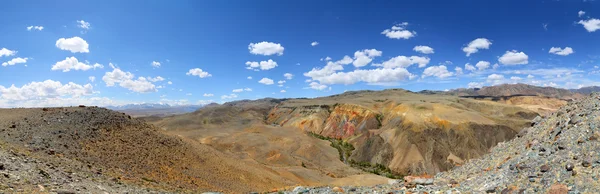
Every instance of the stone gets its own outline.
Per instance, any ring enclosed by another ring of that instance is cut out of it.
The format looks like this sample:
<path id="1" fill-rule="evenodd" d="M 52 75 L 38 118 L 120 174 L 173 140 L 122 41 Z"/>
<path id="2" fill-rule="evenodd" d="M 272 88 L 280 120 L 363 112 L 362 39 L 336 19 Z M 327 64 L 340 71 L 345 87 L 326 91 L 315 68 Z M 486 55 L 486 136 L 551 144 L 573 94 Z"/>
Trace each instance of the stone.
<path id="1" fill-rule="evenodd" d="M 582 166 L 585 167 L 590 167 L 591 165 L 591 161 L 588 159 L 584 159 L 582 162 Z"/>
<path id="2" fill-rule="evenodd" d="M 76 192 L 67 190 L 61 190 L 57 191 L 57 194 L 76 194 Z"/>
<path id="3" fill-rule="evenodd" d="M 550 168 L 549 166 L 544 164 L 544 165 L 541 166 L 540 169 L 541 172 L 547 172 L 551 169 Z"/>
<path id="4" fill-rule="evenodd" d="M 568 194 L 568 190 L 569 191 L 566 185 L 557 183 L 556 183 L 552 185 L 548 191 L 547 194 Z"/>
<path id="5" fill-rule="evenodd" d="M 409 185 L 429 185 L 433 184 L 434 181 L 432 176 L 428 175 L 424 175 L 420 176 L 405 176 L 404 179 L 406 184 Z"/>
<path id="6" fill-rule="evenodd" d="M 339 187 L 335 187 L 331 190 L 334 192 L 344 193 L 343 192 L 345 191 L 341 188 Z"/>
<path id="7" fill-rule="evenodd" d="M 294 188 L 292 192 L 295 194 L 303 193 L 308 191 L 309 190 L 301 186 L 298 186 Z"/>
<path id="8" fill-rule="evenodd" d="M 572 171 L 574 169 L 574 165 L 571 163 L 567 163 L 565 166 L 566 170 L 568 171 Z"/>

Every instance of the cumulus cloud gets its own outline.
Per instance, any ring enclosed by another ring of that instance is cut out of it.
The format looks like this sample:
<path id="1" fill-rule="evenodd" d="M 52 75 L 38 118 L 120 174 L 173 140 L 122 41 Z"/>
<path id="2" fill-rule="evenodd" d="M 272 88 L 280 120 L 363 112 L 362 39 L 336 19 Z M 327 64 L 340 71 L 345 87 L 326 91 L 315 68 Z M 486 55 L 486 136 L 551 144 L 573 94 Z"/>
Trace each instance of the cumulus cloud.
<path id="1" fill-rule="evenodd" d="M 86 30 L 90 29 L 90 25 L 91 26 L 89 22 L 85 22 L 84 20 L 78 20 L 77 23 L 78 23 L 78 27 Z"/>
<path id="2" fill-rule="evenodd" d="M 232 92 L 237 93 L 246 91 L 249 92 L 253 90 L 250 88 L 239 88 L 241 89 L 236 89 L 232 90 Z"/>
<path id="3" fill-rule="evenodd" d="M 257 55 L 263 55 L 267 56 L 276 54 L 281 56 L 282 54 L 283 56 L 284 48 L 281 44 L 277 43 L 262 41 L 264 42 L 254 43 L 250 43 L 248 47 L 250 53 Z"/>
<path id="4" fill-rule="evenodd" d="M 432 54 L 434 53 L 434 49 L 428 46 L 426 46 L 418 45 L 413 48 L 414 51 L 425 54 Z"/>
<path id="5" fill-rule="evenodd" d="M 559 47 L 552 47 L 549 51 L 549 53 L 564 56 L 566 56 L 571 54 L 574 53 L 573 49 L 570 47 L 566 47 L 563 49 Z"/>
<path id="6" fill-rule="evenodd" d="M 238 97 L 238 95 L 236 94 L 232 94 L 228 95 L 223 95 L 222 94 L 221 99 L 225 100 L 226 99 L 233 99 Z"/>
<path id="7" fill-rule="evenodd" d="M 528 55 L 527 55 L 523 52 L 519 52 L 515 50 L 511 51 L 508 51 L 502 56 L 497 60 L 502 64 L 507 65 L 513 65 L 528 64 Z"/>
<path id="8" fill-rule="evenodd" d="M 161 65 L 161 63 L 157 61 L 152 61 L 151 65 L 156 68 L 159 68 Z"/>
<path id="9" fill-rule="evenodd" d="M 247 79 L 252 80 L 250 79 L 254 79 L 250 76 L 248 76 Z"/>
<path id="10" fill-rule="evenodd" d="M 8 56 L 12 56 L 16 54 L 17 52 L 17 51 L 6 49 L 8 48 L 4 48 L 0 49 L 0 57 Z"/>
<path id="11" fill-rule="evenodd" d="M 470 56 L 471 54 L 476 53 L 480 50 L 483 49 L 489 49 L 489 48 L 492 43 L 491 41 L 485 38 L 477 38 L 469 43 L 466 47 L 462 48 L 463 52 L 467 53 L 466 54 L 466 56 Z"/>
<path id="12" fill-rule="evenodd" d="M 322 68 L 313 68 L 311 71 L 304 73 L 305 76 L 310 77 L 322 77 L 336 72 L 337 71 L 343 70 L 343 65 L 347 65 L 353 62 L 353 59 L 348 56 L 344 56 L 343 59 L 334 62 L 332 61 L 328 61 L 326 66 Z"/>
<path id="13" fill-rule="evenodd" d="M 286 92 L 286 90 L 282 90 L 279 92 L 284 93 Z"/>
<path id="14" fill-rule="evenodd" d="M 382 51 L 379 51 L 375 49 L 367 49 L 360 51 L 356 51 L 354 54 L 354 58 L 353 65 L 356 67 L 361 67 L 365 66 L 370 63 L 373 59 L 374 57 L 378 57 L 382 55 Z"/>
<path id="15" fill-rule="evenodd" d="M 509 78 L 514 81 L 519 81 L 523 79 L 521 77 L 513 76 Z"/>
<path id="16" fill-rule="evenodd" d="M 413 56 L 408 57 L 404 56 L 398 56 L 384 62 L 381 64 L 374 64 L 374 66 L 377 66 L 389 69 L 394 68 L 398 68 L 398 67 L 402 68 L 406 68 L 412 65 L 417 64 L 421 68 L 426 66 L 430 61 L 431 60 L 427 57 Z"/>
<path id="17" fill-rule="evenodd" d="M 215 95 L 211 93 L 210 93 L 204 93 L 203 96 L 206 97 L 211 97 Z"/>
<path id="18" fill-rule="evenodd" d="M 188 75 L 197 76 L 201 78 L 211 77 L 212 75 L 210 73 L 206 72 L 199 68 L 193 68 L 195 69 L 191 69 L 185 74 Z"/>
<path id="19" fill-rule="evenodd" d="M 106 83 L 106 87 L 107 86 L 111 87 L 118 83 L 122 87 L 134 92 L 142 93 L 155 92 L 157 91 L 155 85 L 143 77 L 140 77 L 136 80 L 134 79 L 135 75 L 129 72 L 125 72 L 119 69 L 113 69 L 113 72 L 106 72 L 102 79 Z"/>
<path id="20" fill-rule="evenodd" d="M 316 41 L 315 41 L 311 43 L 311 47 L 312 45 L 313 47 L 318 45 L 319 43 Z"/>
<path id="21" fill-rule="evenodd" d="M 62 50 L 67 50 L 72 52 L 73 53 L 89 53 L 89 46 L 87 42 L 83 39 L 79 37 L 75 36 L 76 37 L 68 38 L 61 38 L 56 41 L 56 47 Z"/>
<path id="22" fill-rule="evenodd" d="M 466 63 L 465 66 L 465 70 L 470 71 L 476 71 L 476 70 L 475 66 L 471 65 L 468 63 Z"/>
<path id="23" fill-rule="evenodd" d="M 589 32 L 593 32 L 599 29 L 600 29 L 600 19 L 592 18 L 591 19 L 585 20 L 581 20 L 577 23 L 583 25 L 584 28 Z"/>
<path id="24" fill-rule="evenodd" d="M 499 66 L 499 64 L 495 63 L 493 66 L 493 68 L 494 70 L 498 68 Z"/>
<path id="25" fill-rule="evenodd" d="M 145 78 L 149 81 L 154 82 L 163 81 L 166 79 L 162 78 L 164 77 L 158 76 L 154 78 L 150 77 Z"/>
<path id="26" fill-rule="evenodd" d="M 45 28 L 42 26 L 29 26 L 28 25 L 27 30 L 30 31 L 34 30 L 35 32 L 35 30 L 40 31 L 41 31 Z"/>
<path id="27" fill-rule="evenodd" d="M 311 82 L 309 85 L 310 88 L 317 90 L 323 90 L 327 88 L 327 85 L 325 85 L 315 82 Z"/>
<path id="28" fill-rule="evenodd" d="M 287 79 L 289 80 L 293 79 L 293 74 L 289 73 L 285 73 L 283 76 Z"/>
<path id="29" fill-rule="evenodd" d="M 404 68 L 400 68 L 388 69 L 377 69 L 365 70 L 359 69 L 349 72 L 339 72 L 331 74 L 326 76 L 313 78 L 313 80 L 319 81 L 322 84 L 347 84 L 345 85 L 353 84 L 358 82 L 375 83 L 385 83 L 401 81 L 408 79 L 414 75 L 410 73 Z"/>
<path id="30" fill-rule="evenodd" d="M 425 69 L 422 75 L 423 78 L 429 77 L 430 76 L 434 76 L 443 79 L 454 75 L 454 73 L 448 71 L 446 66 L 445 65 L 442 65 L 438 66 L 432 66 Z"/>
<path id="31" fill-rule="evenodd" d="M 97 63 L 93 65 L 86 64 L 78 61 L 78 59 L 74 57 L 68 57 L 64 60 L 58 62 L 52 66 L 51 70 L 61 70 L 64 72 L 68 72 L 72 70 L 77 70 L 86 71 L 90 69 L 103 68 L 104 66 L 100 64 Z"/>
<path id="32" fill-rule="evenodd" d="M 257 71 L 258 69 L 263 70 L 267 70 L 272 69 L 278 66 L 276 62 L 270 59 L 268 61 L 252 62 L 248 61 L 245 63 L 247 67 L 246 68 L 246 69 L 255 70 Z"/>
<path id="33" fill-rule="evenodd" d="M 90 82 L 94 82 L 95 80 L 95 76 L 89 76 L 88 78 Z"/>
<path id="34" fill-rule="evenodd" d="M 479 82 L 471 82 L 469 83 L 468 84 L 468 88 L 479 88 L 483 87 L 483 83 Z"/>
<path id="35" fill-rule="evenodd" d="M 463 73 L 463 69 L 462 68 L 457 66 L 456 68 L 455 66 L 455 74 L 458 75 L 462 75 Z"/>
<path id="36" fill-rule="evenodd" d="M 272 79 L 266 78 L 263 78 L 257 82 L 263 84 L 267 85 L 271 85 L 275 83 L 274 82 Z"/>
<path id="37" fill-rule="evenodd" d="M 27 62 L 28 58 L 24 58 L 16 57 L 18 58 L 14 58 L 6 62 L 4 62 L 3 61 L 2 66 L 7 66 L 11 65 L 10 66 L 18 64 L 25 63 Z"/>
<path id="38" fill-rule="evenodd" d="M 62 84 L 61 82 L 52 80 L 46 80 L 42 82 L 31 82 L 20 87 L 16 87 L 15 85 L 11 85 L 9 88 L 0 85 L 0 99 L 4 100 L 13 101 L 22 101 L 27 100 L 42 99 L 62 97 L 70 96 L 71 97 L 77 97 L 91 95 L 94 93 L 92 84 L 81 85 L 70 82 L 66 84 Z"/>
<path id="39" fill-rule="evenodd" d="M 490 67 L 490 62 L 484 61 L 479 61 L 475 66 L 480 70 L 478 71 L 482 71 Z"/>
<path id="40" fill-rule="evenodd" d="M 526 77 L 529 79 L 535 78 L 534 77 L 534 76 L 530 74 Z"/>
<path id="41" fill-rule="evenodd" d="M 582 17 L 585 13 L 585 12 L 580 10 L 578 13 L 578 17 Z"/>
<path id="42" fill-rule="evenodd" d="M 392 26 L 392 28 L 390 29 L 386 29 L 380 34 L 384 34 L 387 37 L 393 39 L 409 39 L 415 36 L 416 36 L 417 33 L 414 31 L 410 31 L 405 28 L 408 26 L 408 22 L 403 22 L 403 23 L 396 25 Z"/>
<path id="43" fill-rule="evenodd" d="M 166 82 L 170 85 L 173 83 L 170 81 Z"/>
<path id="44" fill-rule="evenodd" d="M 497 85 L 502 83 L 506 80 L 505 79 L 504 75 L 498 74 L 492 74 L 488 76 L 486 80 L 487 82 L 492 84 L 493 85 Z"/>

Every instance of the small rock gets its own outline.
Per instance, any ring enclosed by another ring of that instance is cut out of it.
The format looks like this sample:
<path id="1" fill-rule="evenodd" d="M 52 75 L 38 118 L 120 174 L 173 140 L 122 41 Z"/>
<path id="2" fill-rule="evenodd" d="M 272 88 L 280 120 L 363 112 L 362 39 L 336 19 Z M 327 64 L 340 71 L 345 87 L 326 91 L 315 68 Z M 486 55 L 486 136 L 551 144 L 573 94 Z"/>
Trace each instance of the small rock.
<path id="1" fill-rule="evenodd" d="M 389 179 L 388 182 L 389 185 L 394 185 L 402 182 L 402 180 L 398 179 Z"/>
<path id="2" fill-rule="evenodd" d="M 0 170 L 5 170 L 5 168 L 4 164 L 1 164 L 0 162 Z"/>
<path id="3" fill-rule="evenodd" d="M 333 187 L 332 191 L 334 192 L 338 192 L 343 193 L 344 191 L 342 188 L 338 187 Z"/>
<path id="4" fill-rule="evenodd" d="M 540 167 L 540 171 L 543 172 L 548 172 L 550 169 L 551 168 L 547 165 L 543 165 Z"/>
<path id="5" fill-rule="evenodd" d="M 568 189 L 566 185 L 555 183 L 557 184 L 553 184 L 548 191 L 547 194 L 567 194 L 569 190 Z"/>
<path id="6" fill-rule="evenodd" d="M 65 190 L 61 190 L 57 191 L 57 194 L 76 194 L 76 192 Z"/>
<path id="7" fill-rule="evenodd" d="M 585 167 L 590 167 L 591 165 L 591 161 L 588 159 L 586 159 L 582 161 L 582 166 Z"/>
<path id="8" fill-rule="evenodd" d="M 433 177 L 428 175 L 425 175 L 421 176 L 405 176 L 404 179 L 407 185 L 429 185 L 433 184 Z"/>
<path id="9" fill-rule="evenodd" d="M 567 171 L 572 171 L 574 169 L 574 165 L 571 163 L 567 163 L 565 167 Z"/>
<path id="10" fill-rule="evenodd" d="M 295 194 L 302 193 L 307 191 L 307 189 L 301 186 L 297 186 L 299 187 L 295 187 L 292 192 Z"/>

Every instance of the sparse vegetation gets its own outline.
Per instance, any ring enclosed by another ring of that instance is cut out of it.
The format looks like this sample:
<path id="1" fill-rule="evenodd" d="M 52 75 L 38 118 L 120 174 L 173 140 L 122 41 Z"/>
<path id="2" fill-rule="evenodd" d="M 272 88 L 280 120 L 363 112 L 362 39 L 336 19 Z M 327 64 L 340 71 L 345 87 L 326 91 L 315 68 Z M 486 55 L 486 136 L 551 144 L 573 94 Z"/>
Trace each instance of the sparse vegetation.
<path id="1" fill-rule="evenodd" d="M 376 163 L 378 164 L 373 164 L 365 161 L 359 162 L 352 160 L 349 161 L 350 165 L 355 168 L 371 173 L 387 177 L 393 179 L 401 179 L 405 176 L 394 172 L 389 168 L 386 166 L 382 164 Z"/>
<path id="2" fill-rule="evenodd" d="M 341 162 L 347 163 L 347 159 L 351 156 L 353 150 L 355 150 L 354 146 L 351 144 L 347 142 L 342 139 L 338 139 L 329 137 L 326 137 L 316 133 L 310 132 L 308 132 L 309 135 L 320 139 L 330 141 L 330 146 L 336 148 L 338 151 L 340 159 Z"/>
<path id="3" fill-rule="evenodd" d="M 378 128 L 381 128 L 382 126 L 383 115 L 382 114 L 378 114 L 375 116 L 378 122 Z"/>

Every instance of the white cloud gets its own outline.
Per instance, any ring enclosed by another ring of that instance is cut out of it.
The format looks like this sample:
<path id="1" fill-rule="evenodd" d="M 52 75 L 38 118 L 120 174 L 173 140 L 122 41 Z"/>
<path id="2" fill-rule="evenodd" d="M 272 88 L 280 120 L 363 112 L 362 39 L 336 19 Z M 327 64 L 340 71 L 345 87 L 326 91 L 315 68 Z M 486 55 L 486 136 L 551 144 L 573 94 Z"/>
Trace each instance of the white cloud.
<path id="1" fill-rule="evenodd" d="M 446 66 L 445 65 L 442 65 L 438 66 L 433 66 L 426 68 L 423 72 L 422 77 L 425 78 L 430 76 L 434 76 L 442 79 L 445 78 L 449 77 L 454 75 L 454 73 L 448 71 Z"/>
<path id="2" fill-rule="evenodd" d="M 526 77 L 529 79 L 535 78 L 534 77 L 534 76 L 530 74 Z"/>
<path id="3" fill-rule="evenodd" d="M 198 100 L 196 104 L 201 105 L 208 105 L 206 104 L 214 103 L 214 101 L 212 100 Z"/>
<path id="4" fill-rule="evenodd" d="M 91 81 L 89 82 L 94 82 L 95 80 L 95 76 L 90 76 L 87 78 Z"/>
<path id="5" fill-rule="evenodd" d="M 434 53 L 434 49 L 428 46 L 426 46 L 418 45 L 413 48 L 414 51 L 425 54 L 432 54 Z"/>
<path id="6" fill-rule="evenodd" d="M 162 78 L 164 77 L 158 76 L 154 78 L 150 77 L 145 78 L 149 81 L 154 82 L 163 81 L 166 79 Z"/>
<path id="7" fill-rule="evenodd" d="M 344 56 L 344 58 L 338 61 L 332 62 L 334 61 L 328 61 L 326 66 L 320 69 L 318 68 L 313 68 L 311 71 L 304 73 L 305 76 L 314 78 L 317 77 L 321 77 L 329 75 L 336 72 L 337 71 L 343 70 L 343 65 L 347 65 L 353 62 L 352 58 L 348 56 Z"/>
<path id="8" fill-rule="evenodd" d="M 366 65 L 372 61 L 374 57 L 378 57 L 382 55 L 382 52 L 375 49 L 367 49 L 360 51 L 360 50 L 355 52 L 354 54 L 354 58 L 353 65 L 356 67 L 362 67 Z"/>
<path id="9" fill-rule="evenodd" d="M 566 56 L 571 54 L 574 53 L 573 49 L 570 47 L 566 47 L 563 49 L 559 47 L 551 47 L 551 50 L 550 48 L 549 53 L 564 56 Z"/>
<path id="10" fill-rule="evenodd" d="M 577 23 L 583 25 L 584 28 L 589 32 L 593 32 L 599 29 L 600 29 L 600 19 L 592 18 L 591 19 L 585 20 L 581 20 Z"/>
<path id="11" fill-rule="evenodd" d="M 475 66 L 480 70 L 478 71 L 482 71 L 488 68 L 489 68 L 490 64 L 490 62 L 484 61 L 479 61 Z"/>
<path id="12" fill-rule="evenodd" d="M 468 84 L 468 88 L 479 88 L 483 87 L 483 83 L 479 82 L 471 82 L 469 83 Z"/>
<path id="13" fill-rule="evenodd" d="M 319 43 L 315 41 L 311 43 L 311 47 L 312 45 L 313 47 L 318 45 Z"/>
<path id="14" fill-rule="evenodd" d="M 286 90 L 282 90 L 279 92 L 284 93 L 286 92 Z"/>
<path id="15" fill-rule="evenodd" d="M 332 60 L 332 58 L 328 56 L 323 60 L 328 61 Z"/>
<path id="16" fill-rule="evenodd" d="M 152 61 L 151 65 L 156 68 L 159 68 L 161 65 L 161 63 L 157 61 Z"/>
<path id="17" fill-rule="evenodd" d="M 310 88 L 317 90 L 323 90 L 327 88 L 327 85 L 320 84 L 316 82 L 311 82 L 309 85 Z"/>
<path id="18" fill-rule="evenodd" d="M 585 13 L 585 12 L 580 10 L 578 13 L 578 17 L 582 17 Z"/>
<path id="19" fill-rule="evenodd" d="M 201 78 L 211 77 L 212 75 L 207 72 L 206 72 L 199 68 L 193 68 L 195 69 L 191 69 L 185 74 L 188 75 L 197 76 Z"/>
<path id="20" fill-rule="evenodd" d="M 248 61 L 245 63 L 247 67 L 246 68 L 246 69 L 255 70 L 259 70 L 257 69 L 263 70 L 267 70 L 272 69 L 278 66 L 276 62 L 270 59 L 268 61 L 252 62 Z"/>
<path id="21" fill-rule="evenodd" d="M 486 80 L 487 82 L 492 84 L 493 85 L 497 85 L 502 83 L 506 80 L 505 79 L 504 75 L 498 74 L 492 74 L 488 76 Z"/>
<path id="22" fill-rule="evenodd" d="M 395 82 L 404 80 L 409 78 L 414 75 L 410 73 L 404 68 L 396 68 L 392 69 L 377 69 L 365 70 L 359 69 L 349 72 L 340 72 L 334 73 L 326 76 L 314 78 L 312 79 L 318 81 L 322 84 L 347 84 L 345 85 L 353 84 L 359 82 L 363 82 L 377 84 L 375 83 Z"/>
<path id="23" fill-rule="evenodd" d="M 287 82 L 285 80 L 281 80 L 276 83 L 281 84 L 283 84 Z"/>
<path id="24" fill-rule="evenodd" d="M 262 41 L 264 42 L 254 43 L 250 43 L 248 47 L 250 53 L 257 55 L 263 55 L 267 56 L 276 54 L 281 56 L 282 54 L 283 56 L 284 48 L 281 44 L 277 43 Z"/>
<path id="25" fill-rule="evenodd" d="M 0 85 L 0 99 L 3 100 L 13 101 L 34 100 L 62 97 L 68 96 L 75 97 L 90 95 L 94 93 L 92 84 L 80 85 L 76 84 L 72 82 L 63 85 L 60 81 L 47 80 L 42 82 L 33 82 L 26 84 L 21 87 L 16 87 L 13 85 L 7 88 Z"/>
<path id="26" fill-rule="evenodd" d="M 248 76 L 247 79 L 249 80 L 254 79 L 250 76 Z"/>
<path id="27" fill-rule="evenodd" d="M 45 28 L 42 26 L 28 26 L 27 29 L 29 31 L 33 30 L 36 31 L 34 30 L 41 31 Z"/>
<path id="28" fill-rule="evenodd" d="M 189 96 L 192 96 L 192 93 L 188 93 L 185 95 Z"/>
<path id="29" fill-rule="evenodd" d="M 493 68 L 494 70 L 498 68 L 499 66 L 498 62 L 497 64 L 496 62 L 493 66 Z"/>
<path id="30" fill-rule="evenodd" d="M 72 52 L 73 53 L 89 53 L 89 46 L 87 42 L 83 39 L 79 37 L 75 36 L 76 37 L 68 38 L 61 38 L 56 41 L 56 47 L 62 50 L 67 50 Z"/>
<path id="31" fill-rule="evenodd" d="M 232 94 L 228 95 L 223 95 L 222 94 L 221 99 L 233 99 L 238 97 L 238 95 L 236 94 Z"/>
<path id="32" fill-rule="evenodd" d="M 78 61 L 78 59 L 74 57 L 67 57 L 65 60 L 57 62 L 56 64 L 52 66 L 51 70 L 61 70 L 64 72 L 68 72 L 72 70 L 77 70 L 86 71 L 90 69 L 103 68 L 104 66 L 100 64 L 97 63 L 93 65 L 89 65 Z"/>
<path id="33" fill-rule="evenodd" d="M 466 54 L 466 56 L 470 56 L 471 54 L 476 53 L 480 50 L 483 49 L 489 49 L 489 48 L 492 43 L 492 42 L 485 38 L 477 38 L 469 43 L 466 47 L 462 48 L 463 52 L 467 53 Z"/>
<path id="34" fill-rule="evenodd" d="M 527 55 L 523 52 L 519 52 L 515 50 L 511 51 L 507 51 L 504 55 L 500 57 L 498 61 L 502 64 L 507 65 L 511 65 L 528 64 L 528 55 Z"/>
<path id="35" fill-rule="evenodd" d="M 24 58 L 16 57 L 18 58 L 14 58 L 9 61 L 5 62 L 2 63 L 2 66 L 7 66 L 11 65 L 11 66 L 16 64 L 25 63 L 27 62 L 28 58 Z"/>
<path id="36" fill-rule="evenodd" d="M 387 37 L 393 39 L 409 39 L 415 36 L 416 36 L 417 33 L 414 31 L 410 31 L 405 28 L 409 25 L 408 24 L 407 22 L 403 22 L 402 24 L 395 25 L 390 29 L 386 29 L 380 34 L 384 34 Z"/>
<path id="37" fill-rule="evenodd" d="M 170 81 L 166 82 L 170 85 L 173 83 Z"/>
<path id="38" fill-rule="evenodd" d="M 211 93 L 210 93 L 204 93 L 203 96 L 206 97 L 211 97 L 215 95 Z"/>
<path id="39" fill-rule="evenodd" d="M 287 79 L 289 80 L 293 79 L 293 74 L 289 73 L 285 73 L 283 76 Z"/>
<path id="40" fill-rule="evenodd" d="M 246 91 L 249 92 L 253 90 L 250 88 L 241 88 L 239 89 L 235 89 L 231 92 L 237 93 Z"/>
<path id="41" fill-rule="evenodd" d="M 18 52 L 16 51 L 10 50 L 6 48 L 2 48 L 1 50 L 0 48 L 0 57 L 7 56 L 12 56 L 16 54 Z"/>
<path id="42" fill-rule="evenodd" d="M 458 75 L 462 75 L 463 73 L 463 69 L 462 68 L 457 66 L 456 68 L 455 66 L 455 74 Z"/>
<path id="43" fill-rule="evenodd" d="M 465 66 L 465 70 L 470 71 L 476 71 L 476 70 L 475 66 L 471 65 L 468 63 L 466 63 Z"/>
<path id="44" fill-rule="evenodd" d="M 372 66 L 380 66 L 388 69 L 401 67 L 399 68 L 406 68 L 414 64 L 418 64 L 419 68 L 425 67 L 430 61 L 430 59 L 426 57 L 414 56 L 407 57 L 405 56 L 398 56 L 384 62 L 381 64 L 375 64 Z"/>
<path id="45" fill-rule="evenodd" d="M 154 84 L 153 84 L 144 77 L 140 77 L 136 80 L 132 79 L 135 77 L 132 73 L 123 71 L 119 69 L 113 69 L 113 72 L 106 72 L 102 79 L 106 84 L 106 86 L 113 87 L 117 82 L 122 87 L 134 92 L 143 93 L 152 92 L 156 92 L 157 90 Z"/>
<path id="46" fill-rule="evenodd" d="M 91 26 L 89 22 L 86 22 L 82 20 L 78 20 L 77 23 L 78 23 L 78 27 L 84 29 L 88 30 L 90 27 Z"/>
<path id="47" fill-rule="evenodd" d="M 519 81 L 523 79 L 521 77 L 513 76 L 509 78 L 514 81 Z"/>
<path id="48" fill-rule="evenodd" d="M 272 79 L 266 78 L 263 78 L 257 82 L 263 84 L 267 85 L 271 85 L 275 83 L 274 82 Z"/>

